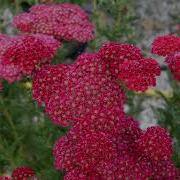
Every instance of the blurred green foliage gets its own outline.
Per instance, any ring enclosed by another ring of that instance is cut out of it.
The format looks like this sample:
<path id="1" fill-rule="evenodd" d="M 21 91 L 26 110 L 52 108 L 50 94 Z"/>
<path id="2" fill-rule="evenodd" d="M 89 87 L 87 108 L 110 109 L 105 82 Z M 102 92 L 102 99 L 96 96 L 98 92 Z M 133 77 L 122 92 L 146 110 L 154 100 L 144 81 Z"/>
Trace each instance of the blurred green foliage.
<path id="1" fill-rule="evenodd" d="M 43 111 L 43 108 L 38 107 L 35 101 L 32 100 L 31 91 L 31 78 L 27 78 L 11 85 L 4 83 L 4 89 L 0 94 L 0 175 L 10 173 L 12 169 L 18 166 L 25 165 L 32 167 L 36 171 L 39 178 L 45 180 L 54 180 L 63 179 L 63 175 L 55 170 L 53 166 L 53 161 L 52 150 L 54 143 L 61 135 L 65 134 L 66 130 L 53 124 Z M 101 46 L 103 42 L 110 41 L 120 41 L 134 43 L 138 40 L 136 31 L 133 24 L 137 17 L 135 10 L 136 5 L 134 0 L 91 0 L 54 0 L 54 2 L 69 2 L 79 4 L 89 12 L 92 21 L 96 27 L 96 39 L 89 43 L 88 44 L 87 51 L 94 52 Z M 165 105 L 163 108 L 153 109 L 158 116 L 158 122 L 164 127 L 169 129 L 176 142 L 175 145 L 176 152 L 174 158 L 178 165 L 180 166 L 180 157 L 178 153 L 180 149 L 180 127 L 179 123 L 180 117 L 180 86 L 174 81 L 170 81 L 174 91 L 172 98 L 168 98 L 160 94 L 160 97 L 165 101 Z M 31 5 L 38 3 L 38 0 L 0 0 L 0 15 L 8 8 L 14 15 L 19 12 L 23 11 L 22 2 L 25 2 Z M 127 104 L 130 106 L 129 113 L 137 118 L 142 109 L 142 103 L 144 99 L 149 98 L 146 94 L 141 94 L 140 96 L 132 92 L 128 92 L 128 99 Z M 65 43 L 62 49 L 59 50 L 55 58 L 54 63 L 66 63 L 74 61 L 70 55 L 74 48 L 78 48 L 78 44 L 73 42 L 74 43 Z M 6 27 L 0 22 L 0 32 L 8 33 Z M 12 33 L 18 33 L 15 29 Z M 135 104 L 134 100 L 135 97 L 137 100 Z"/>
<path id="2" fill-rule="evenodd" d="M 162 99 L 163 99 L 165 103 L 164 107 L 160 108 L 153 109 L 156 114 L 157 114 L 158 118 L 158 124 L 159 124 L 163 127 L 169 130 L 170 133 L 173 138 L 174 142 L 174 156 L 173 158 L 179 168 L 180 166 L 180 83 L 174 80 L 170 72 L 169 75 L 169 82 L 172 88 L 173 92 L 171 97 L 167 97 L 162 94 L 161 92 L 157 91 Z"/>

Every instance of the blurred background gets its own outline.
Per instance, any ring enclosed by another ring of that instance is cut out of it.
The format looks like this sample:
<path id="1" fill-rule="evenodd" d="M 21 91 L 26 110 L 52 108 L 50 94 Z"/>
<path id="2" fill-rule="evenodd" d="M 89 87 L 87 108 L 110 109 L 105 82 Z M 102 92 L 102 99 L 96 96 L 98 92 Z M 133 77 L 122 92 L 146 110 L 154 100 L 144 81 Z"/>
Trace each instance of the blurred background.
<path id="1" fill-rule="evenodd" d="M 142 128 L 146 128 L 154 125 L 159 124 L 169 130 L 174 140 L 174 144 L 175 152 L 173 157 L 178 167 L 180 167 L 180 84 L 174 80 L 171 74 L 164 63 L 162 59 L 151 54 L 151 44 L 153 40 L 157 35 L 168 34 L 180 34 L 180 0 L 86 0 L 0 0 L 0 33 L 5 33 L 11 35 L 19 33 L 12 27 L 11 22 L 14 15 L 29 9 L 32 5 L 40 3 L 67 2 L 78 4 L 88 13 L 93 23 L 96 27 L 96 38 L 87 44 L 80 44 L 73 42 L 67 43 L 60 49 L 53 62 L 56 63 L 72 63 L 79 54 L 84 51 L 91 52 L 96 52 L 103 43 L 109 41 L 114 41 L 132 43 L 143 49 L 144 54 L 157 60 L 161 65 L 162 72 L 156 87 L 151 89 L 144 93 L 127 92 L 128 98 L 125 108 L 126 112 L 139 120 Z M 25 165 L 32 167 L 36 171 L 39 178 L 45 180 L 54 180 L 63 179 L 63 174 L 54 170 L 53 163 L 52 148 L 54 143 L 57 138 L 65 133 L 66 129 L 53 125 L 51 121 L 46 114 L 44 114 L 43 109 L 37 106 L 36 102 L 32 100 L 31 91 L 31 78 L 27 78 L 10 85 L 4 83 L 4 89 L 0 94 L 0 175 L 9 174 L 14 167 Z"/>

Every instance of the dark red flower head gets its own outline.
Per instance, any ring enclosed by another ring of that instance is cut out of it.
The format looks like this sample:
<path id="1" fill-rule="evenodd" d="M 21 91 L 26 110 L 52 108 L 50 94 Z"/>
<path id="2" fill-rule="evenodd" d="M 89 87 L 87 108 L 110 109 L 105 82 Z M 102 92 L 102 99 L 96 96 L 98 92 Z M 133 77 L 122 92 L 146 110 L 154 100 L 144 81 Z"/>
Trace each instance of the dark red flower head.
<path id="1" fill-rule="evenodd" d="M 31 75 L 34 70 L 38 68 L 38 66 L 41 66 L 45 64 L 50 63 L 56 51 L 59 46 L 59 42 L 54 39 L 53 37 L 42 35 L 36 34 L 38 35 L 21 35 L 13 37 L 4 37 L 4 38 L 0 40 L 0 78 L 7 80 L 11 82 L 18 80 L 23 76 L 21 75 Z"/>
<path id="2" fill-rule="evenodd" d="M 143 91 L 147 90 L 149 86 L 155 86 L 156 84 L 156 76 L 159 76 L 160 74 L 160 67 L 156 60 L 152 59 L 140 59 L 142 60 L 134 61 L 126 61 L 122 64 L 121 65 L 119 69 L 120 70 L 119 73 L 118 78 L 123 82 L 124 82 L 127 87 L 132 90 L 139 91 Z"/>
<path id="3" fill-rule="evenodd" d="M 54 151 L 53 152 L 55 160 L 55 165 L 56 169 L 61 170 L 66 170 L 68 171 L 73 169 L 77 167 L 81 170 L 86 172 L 90 172 L 96 167 L 99 162 L 103 161 L 107 161 L 111 160 L 116 157 L 117 153 L 116 149 L 114 145 L 110 139 L 103 133 L 99 132 L 95 132 L 87 131 L 82 137 L 76 138 L 75 138 L 69 134 L 65 137 L 59 139 L 56 143 L 54 147 Z"/>
<path id="4" fill-rule="evenodd" d="M 94 54 L 82 54 L 77 60 L 75 64 L 66 66 L 64 65 L 58 65 L 41 69 L 35 76 L 33 86 L 33 94 L 35 98 L 40 102 L 44 101 L 46 106 L 46 111 L 55 123 L 64 126 L 69 126 L 72 122 L 76 121 L 81 118 L 86 118 L 86 116 L 96 109 L 99 109 L 99 107 L 105 108 L 110 110 L 115 108 L 122 111 L 124 102 L 124 94 L 123 92 L 115 81 L 111 76 L 104 63 Z M 49 75 L 50 72 L 55 75 Z"/>
<path id="5" fill-rule="evenodd" d="M 152 44 L 152 53 L 162 56 L 167 56 L 168 54 L 180 51 L 180 37 L 179 37 L 172 35 L 163 35 L 165 36 L 160 36 L 156 38 Z"/>
<path id="6" fill-rule="evenodd" d="M 27 167 L 19 167 L 15 169 L 12 173 L 12 178 L 15 180 L 23 180 L 27 179 L 31 177 L 34 177 L 35 175 L 35 173 L 31 168 Z"/>
<path id="7" fill-rule="evenodd" d="M 89 79 L 88 76 L 84 78 L 84 81 L 80 82 L 78 82 L 79 80 L 77 79 L 77 83 L 75 87 L 74 85 L 68 87 L 67 90 L 65 87 L 64 90 L 59 94 L 55 94 L 50 98 L 48 103 L 46 107 L 46 111 L 55 123 L 61 125 L 68 126 L 70 125 L 72 121 L 76 121 L 81 118 L 82 119 L 86 118 L 86 116 L 96 109 L 99 109 L 101 106 L 107 109 L 112 109 L 110 108 L 116 107 L 122 110 L 123 108 L 124 98 L 124 94 L 117 84 L 115 82 L 111 81 L 105 76 L 101 75 L 103 76 L 94 76 L 94 79 Z"/>
<path id="8" fill-rule="evenodd" d="M 142 55 L 141 50 L 133 45 L 110 42 L 103 45 L 103 47 L 99 50 L 98 54 L 102 60 L 104 60 L 109 67 L 112 74 L 116 77 L 117 77 L 120 71 L 120 69 L 119 69 L 121 65 L 124 61 L 133 60 L 137 60 L 142 59 Z"/>
<path id="9" fill-rule="evenodd" d="M 165 129 L 160 127 L 151 127 L 146 130 L 146 131 L 137 141 L 137 148 L 138 148 L 140 152 L 144 153 L 145 156 L 151 158 L 151 159 L 156 161 L 163 160 L 168 160 L 171 158 L 172 154 L 172 141 L 169 135 Z"/>
<path id="10" fill-rule="evenodd" d="M 19 15 L 18 15 L 14 18 L 13 23 L 19 30 L 25 32 L 38 33 L 50 35 L 54 36 L 60 39 L 63 39 L 68 41 L 75 40 L 81 42 L 86 42 L 93 39 L 94 38 L 94 34 L 93 33 L 94 27 L 89 20 L 88 15 L 77 5 L 72 4 L 68 3 L 62 3 L 60 4 L 45 5 L 45 4 L 40 5 L 36 5 L 31 8 L 29 13 L 23 13 Z"/>
<path id="11" fill-rule="evenodd" d="M 6 176 L 2 176 L 1 175 L 0 180 L 12 180 L 11 177 Z"/>
<path id="12" fill-rule="evenodd" d="M 179 52 L 173 53 L 168 55 L 166 59 L 166 63 L 168 64 L 169 68 L 177 81 L 178 79 L 180 82 L 180 50 Z"/>

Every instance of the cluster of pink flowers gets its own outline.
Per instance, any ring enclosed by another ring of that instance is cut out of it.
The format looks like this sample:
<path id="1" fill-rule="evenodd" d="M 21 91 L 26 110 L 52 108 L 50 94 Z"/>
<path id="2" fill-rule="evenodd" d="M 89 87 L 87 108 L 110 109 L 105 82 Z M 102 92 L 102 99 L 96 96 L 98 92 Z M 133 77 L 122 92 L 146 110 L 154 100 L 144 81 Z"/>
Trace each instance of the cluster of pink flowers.
<path id="1" fill-rule="evenodd" d="M 90 23 L 89 18 L 85 11 L 83 10 L 77 5 L 66 3 L 60 3 L 62 4 L 42 5 L 36 5 L 31 8 L 29 13 L 23 13 L 15 17 L 13 22 L 16 28 L 17 27 L 20 31 L 24 32 L 39 33 L 50 35 L 51 35 L 61 40 L 62 39 L 68 41 L 70 41 L 75 40 L 79 42 L 86 42 L 93 39 L 94 37 L 94 26 Z"/>
<path id="2" fill-rule="evenodd" d="M 113 61 L 107 61 L 106 56 L 103 52 L 108 51 L 106 45 L 104 50 L 102 47 L 98 53 L 91 54 L 86 53 L 79 56 L 74 64 L 70 65 L 61 65 L 47 66 L 39 70 L 35 75 L 33 79 L 33 97 L 37 100 L 39 104 L 45 104 L 46 111 L 55 123 L 64 126 L 68 126 L 82 118 L 85 118 L 95 110 L 101 107 L 105 109 L 105 111 L 111 111 L 112 108 L 123 112 L 123 108 L 125 97 L 124 93 L 117 83 L 117 79 L 119 79 L 126 84 L 131 89 L 139 91 L 144 91 L 151 85 L 155 86 L 156 82 L 155 78 L 160 74 L 160 68 L 156 61 L 152 59 L 146 59 L 142 57 L 139 59 L 134 59 L 133 53 L 137 55 L 137 48 L 131 45 L 116 44 L 116 47 L 121 49 L 123 46 L 131 48 L 125 53 L 123 48 L 121 53 L 125 56 L 129 56 L 125 54 L 130 54 L 133 56 L 123 63 L 128 63 L 129 67 L 119 63 L 122 61 L 122 57 L 118 58 L 120 51 L 117 55 L 112 51 L 113 56 L 109 53 L 110 57 L 114 56 L 119 73 L 116 77 L 111 70 L 114 63 Z M 133 68 L 131 63 L 135 62 L 139 65 Z M 130 76 L 129 73 L 135 74 L 135 76 Z M 141 53 L 139 49 L 139 57 Z M 131 71 L 128 69 L 131 68 Z"/>
<path id="3" fill-rule="evenodd" d="M 30 169 L 32 168 L 26 167 L 19 167 L 15 169 L 14 169 L 12 173 L 11 177 L 7 176 L 2 176 L 1 175 L 0 180 L 28 180 L 33 179 L 35 180 L 35 174 L 34 170 Z"/>
<path id="4" fill-rule="evenodd" d="M 110 43 L 106 43 L 99 51 L 99 55 L 107 64 L 113 76 L 122 81 L 129 89 L 137 91 L 143 91 L 147 90 L 149 86 L 155 86 L 156 84 L 156 79 L 155 77 L 160 75 L 160 68 L 156 60 L 149 58 L 144 58 L 140 49 L 132 45 L 126 44 Z"/>
<path id="5" fill-rule="evenodd" d="M 152 45 L 152 53 L 157 54 L 157 55 L 166 57 L 166 63 L 168 64 L 169 68 L 176 79 L 180 81 L 180 37 L 179 37 L 172 35 L 167 35 L 163 36 L 160 36 L 155 39 Z"/>
<path id="6" fill-rule="evenodd" d="M 160 68 L 157 62 L 150 58 L 144 58 L 140 49 L 132 45 L 113 43 L 107 43 L 96 53 L 86 53 L 79 56 L 73 65 L 57 65 L 44 67 L 37 72 L 33 79 L 33 97 L 38 101 L 39 105 L 44 105 L 47 112 L 55 124 L 71 128 L 66 136 L 60 137 L 55 144 L 53 151 L 55 162 L 55 169 L 66 172 L 64 179 L 69 180 L 80 180 L 121 179 L 145 179 L 149 178 L 156 179 L 175 179 L 178 175 L 178 171 L 171 160 L 172 154 L 172 141 L 166 130 L 157 126 L 149 128 L 145 131 L 141 130 L 137 121 L 125 114 L 123 108 L 126 99 L 125 94 L 118 82 L 124 83 L 128 88 L 138 91 L 145 91 L 148 87 L 156 85 L 156 76 L 160 76 Z"/>
<path id="7" fill-rule="evenodd" d="M 66 3 L 60 3 L 62 4 L 46 5 L 36 5 L 32 7 L 29 13 L 23 13 L 15 17 L 14 16 L 13 24 L 19 29 L 23 32 L 34 33 L 30 34 L 19 35 L 12 37 L 6 35 L 0 34 L 0 91 L 3 87 L 1 81 L 2 79 L 6 80 L 10 83 L 21 79 L 25 75 L 31 75 L 35 70 L 40 68 L 40 67 L 50 63 L 55 54 L 57 49 L 62 46 L 60 40 L 66 40 L 68 41 L 75 40 L 79 42 L 86 42 L 92 40 L 94 37 L 94 27 L 89 20 L 89 18 L 85 11 L 77 5 Z"/>
<path id="8" fill-rule="evenodd" d="M 0 38 L 0 79 L 2 79 L 6 80 L 10 83 L 19 80 L 24 76 L 30 75 L 37 69 L 42 66 L 46 64 L 49 64 L 54 56 L 59 46 L 60 48 L 60 43 L 56 40 L 53 37 L 44 35 L 37 34 L 35 35 L 18 35 L 13 37 L 5 35 L 1 35 Z"/>
<path id="9" fill-rule="evenodd" d="M 129 119 L 121 116 L 119 120 L 120 125 L 122 119 L 124 120 L 122 127 L 114 123 L 115 133 L 111 127 L 111 133 L 103 132 L 103 126 L 100 130 L 87 127 L 92 123 L 88 121 L 89 124 L 85 125 L 81 124 L 75 125 L 65 137 L 61 137 L 55 144 L 53 152 L 55 159 L 55 166 L 57 170 L 62 170 L 66 172 L 65 179 L 84 179 L 82 180 L 89 179 L 127 179 L 145 179 L 149 178 L 156 179 L 174 179 L 178 177 L 178 171 L 170 159 L 172 155 L 172 143 L 169 136 L 165 131 L 165 130 L 159 127 L 153 127 L 144 132 L 140 130 L 133 119 L 129 122 Z M 162 138 L 164 141 L 161 146 L 161 141 L 157 141 Z M 157 131 L 160 136 L 155 135 Z M 130 126 L 129 123 L 135 123 Z M 109 119 L 105 119 L 106 122 Z"/>

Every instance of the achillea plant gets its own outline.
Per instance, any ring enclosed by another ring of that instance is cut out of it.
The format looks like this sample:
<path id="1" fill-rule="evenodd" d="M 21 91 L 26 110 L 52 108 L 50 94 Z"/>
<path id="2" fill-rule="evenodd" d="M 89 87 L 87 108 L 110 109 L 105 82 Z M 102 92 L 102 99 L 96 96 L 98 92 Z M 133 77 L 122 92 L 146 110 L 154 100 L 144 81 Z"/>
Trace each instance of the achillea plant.
<path id="1" fill-rule="evenodd" d="M 154 59 L 143 57 L 141 50 L 133 45 L 129 44 L 110 42 L 103 45 L 97 53 L 85 53 L 79 56 L 73 64 L 67 65 L 62 64 L 54 65 L 50 65 L 57 49 L 62 45 L 58 40 L 85 42 L 92 40 L 94 37 L 94 28 L 89 20 L 88 16 L 79 6 L 66 3 L 51 5 L 37 5 L 32 7 L 28 13 L 24 13 L 15 17 L 13 23 L 21 31 L 35 34 L 27 34 L 11 37 L 4 35 L 0 35 L 0 79 L 6 80 L 10 83 L 20 79 L 24 76 L 32 75 L 33 81 L 32 93 L 39 106 L 44 106 L 46 112 L 55 124 L 69 128 L 69 132 L 64 136 L 60 137 L 56 142 L 53 149 L 54 163 L 55 169 L 65 172 L 65 180 L 73 180 L 138 179 L 165 179 L 174 180 L 179 177 L 178 171 L 171 159 L 173 154 L 172 139 L 166 130 L 158 126 L 148 128 L 147 130 L 142 130 L 139 126 L 139 122 L 124 112 L 124 105 L 126 101 L 125 89 L 144 92 L 150 87 L 156 85 L 156 79 L 160 74 L 160 66 Z M 167 57 L 166 61 L 178 80 L 179 74 L 179 60 L 179 38 L 174 36 L 158 37 L 153 44 L 153 48 L 152 52 Z M 32 169 L 25 167 L 21 167 L 14 170 L 11 178 L 19 180 L 35 177 L 35 173 Z M 0 83 L 0 90 L 2 86 Z"/>
<path id="2" fill-rule="evenodd" d="M 122 111 L 124 96 L 123 92 L 115 81 L 111 76 L 103 61 L 94 54 L 84 54 L 77 58 L 76 63 L 72 65 L 68 65 L 65 69 L 63 64 L 62 66 L 59 65 L 53 67 L 55 68 L 59 68 L 60 78 L 57 79 L 53 76 L 49 77 L 50 78 L 55 79 L 49 83 L 44 83 L 48 77 L 48 76 L 48 72 L 51 68 L 47 69 L 46 74 L 41 73 L 46 71 L 43 70 L 45 69 L 41 69 L 34 78 L 33 89 L 34 98 L 38 100 L 39 93 L 41 93 L 43 89 L 47 90 L 43 96 L 49 94 L 49 97 L 46 96 L 49 102 L 45 102 L 46 111 L 55 123 L 65 126 L 69 126 L 73 121 L 77 121 L 81 118 L 85 118 L 91 111 L 100 107 L 112 108 L 115 107 Z M 51 91 L 51 87 L 54 87 L 52 94 Z"/>
<path id="3" fill-rule="evenodd" d="M 113 42 L 109 42 L 109 43 L 104 44 L 100 49 L 98 53 L 98 54 L 102 60 L 103 59 L 109 67 L 110 70 L 112 74 L 113 75 L 117 77 L 118 74 L 119 76 L 119 68 L 123 62 L 131 60 L 137 60 L 142 59 L 143 55 L 142 54 L 141 49 L 138 48 L 133 45 L 129 44 L 123 44 Z"/>
<path id="4" fill-rule="evenodd" d="M 138 91 L 144 91 L 150 86 L 155 86 L 156 82 L 156 77 L 160 75 L 160 67 L 154 59 L 142 57 L 140 49 L 131 45 L 114 43 L 109 43 L 109 45 L 105 45 L 97 54 L 83 54 L 77 58 L 74 64 L 68 65 L 61 65 L 51 66 L 40 69 L 34 77 L 33 90 L 34 98 L 38 100 L 40 104 L 44 101 L 46 111 L 55 123 L 64 126 L 70 126 L 71 128 L 67 135 L 57 140 L 53 150 L 53 154 L 55 158 L 55 169 L 66 172 L 65 179 L 120 179 L 130 178 L 141 179 L 152 178 L 156 179 L 160 178 L 175 179 L 178 175 L 178 171 L 171 160 L 172 152 L 172 141 L 165 129 L 158 127 L 153 127 L 144 132 L 140 129 L 138 124 L 132 117 L 128 117 L 123 111 L 123 107 L 125 100 L 125 94 L 121 87 L 117 83 L 119 79 L 126 84 L 128 88 Z M 53 68 L 55 73 L 53 76 L 49 76 Z M 60 73 L 59 78 L 55 78 L 58 72 Z M 46 89 L 45 94 L 43 94 L 43 89 Z M 112 72 L 113 66 L 116 70 Z M 56 90 L 52 92 L 52 87 Z M 130 49 L 126 51 L 128 46 Z M 163 139 L 163 143 L 159 142 Z M 129 57 L 124 59 L 123 57 Z"/>
<path id="5" fill-rule="evenodd" d="M 28 167 L 24 167 L 26 166 L 22 167 L 19 167 L 13 170 L 11 177 L 5 176 L 0 177 L 0 180 L 26 180 L 31 179 L 33 180 L 35 178 L 35 174 L 34 170 Z"/>
<path id="6" fill-rule="evenodd" d="M 51 35 L 61 40 L 71 41 L 74 40 L 79 42 L 83 42 L 83 43 L 93 39 L 94 37 L 94 27 L 89 20 L 89 18 L 85 11 L 83 10 L 77 5 L 66 3 L 60 3 L 62 4 L 42 5 L 36 5 L 31 8 L 29 13 L 23 13 L 19 15 L 17 15 L 14 19 L 14 24 L 19 30 L 23 32 L 40 33 L 44 34 Z"/>
<path id="7" fill-rule="evenodd" d="M 176 78 L 174 79 L 180 80 L 180 37 L 179 37 L 172 35 L 167 35 L 163 36 L 160 36 L 156 38 L 152 44 L 152 53 L 162 56 L 166 57 L 166 61 L 164 61 L 168 64 L 169 68 L 174 76 Z"/>
<path id="8" fill-rule="evenodd" d="M 14 169 L 12 173 L 12 179 L 17 180 L 21 180 L 30 179 L 34 177 L 35 177 L 35 173 L 34 170 L 28 167 L 19 167 L 15 169 Z"/>
<path id="9" fill-rule="evenodd" d="M 53 37 L 44 35 L 37 34 L 35 35 L 20 35 L 12 37 L 10 36 L 2 35 L 2 37 L 0 40 L 0 78 L 6 80 L 10 83 L 19 80 L 24 76 L 32 75 L 33 72 L 41 66 L 45 65 L 50 63 L 55 54 L 56 50 L 60 47 L 60 43 L 56 40 Z"/>

